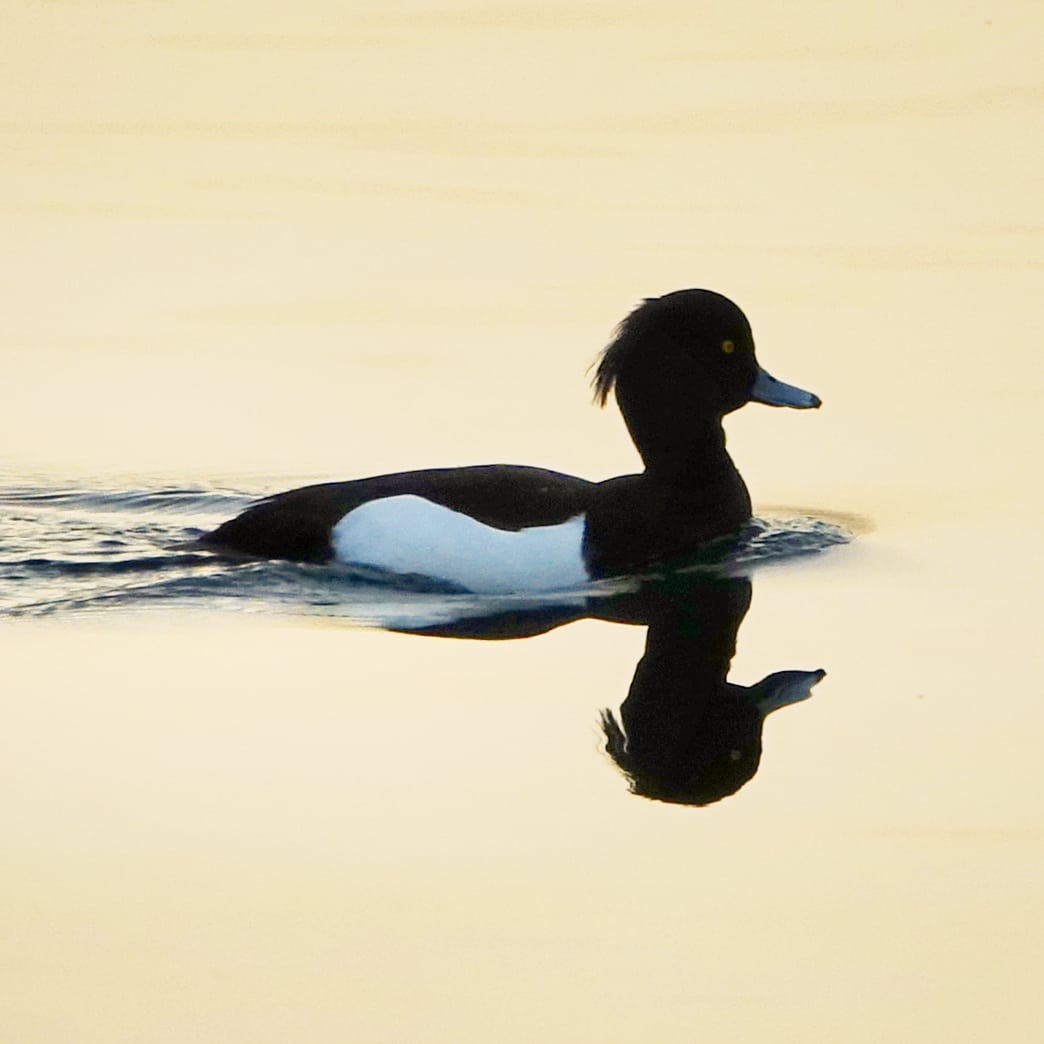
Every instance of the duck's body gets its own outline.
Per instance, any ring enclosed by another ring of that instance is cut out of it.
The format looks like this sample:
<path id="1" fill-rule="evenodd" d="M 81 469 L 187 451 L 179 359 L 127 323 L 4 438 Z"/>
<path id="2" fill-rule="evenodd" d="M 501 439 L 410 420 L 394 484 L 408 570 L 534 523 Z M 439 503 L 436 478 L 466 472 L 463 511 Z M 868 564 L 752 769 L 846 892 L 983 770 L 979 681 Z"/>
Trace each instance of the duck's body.
<path id="1" fill-rule="evenodd" d="M 603 403 L 612 389 L 645 465 L 644 472 L 596 482 L 548 470 L 503 464 L 406 472 L 295 489 L 260 502 L 203 538 L 207 548 L 250 556 L 313 562 L 338 561 L 400 573 L 420 574 L 474 591 L 544 591 L 580 586 L 588 580 L 628 572 L 681 555 L 742 525 L 751 515 L 748 491 L 726 450 L 721 417 L 750 400 L 804 408 L 819 406 L 817 397 L 773 380 L 756 365 L 749 324 L 737 306 L 711 291 L 688 290 L 648 300 L 627 318 L 600 360 L 595 383 L 597 399 Z"/>

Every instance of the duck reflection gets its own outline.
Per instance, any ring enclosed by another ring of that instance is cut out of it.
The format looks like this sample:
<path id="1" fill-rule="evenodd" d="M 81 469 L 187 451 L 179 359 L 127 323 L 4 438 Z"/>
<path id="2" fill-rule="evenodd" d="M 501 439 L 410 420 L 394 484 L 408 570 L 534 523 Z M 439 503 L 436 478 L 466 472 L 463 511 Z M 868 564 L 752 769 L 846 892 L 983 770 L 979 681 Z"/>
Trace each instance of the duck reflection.
<path id="1" fill-rule="evenodd" d="M 712 577 L 677 574 L 644 584 L 637 590 L 596 599 L 577 599 L 577 604 L 518 607 L 432 626 L 414 626 L 399 629 L 445 637 L 501 639 L 532 636 L 584 617 L 648 626 L 645 649 L 618 715 L 607 709 L 601 715 L 606 751 L 627 779 L 633 794 L 670 803 L 703 806 L 737 792 L 757 771 L 761 757 L 763 723 L 770 712 L 806 699 L 825 671 L 788 670 L 772 673 L 750 687 L 731 683 L 726 679 L 736 648 L 737 632 L 751 604 L 752 586 L 746 577 Z"/>
<path id="2" fill-rule="evenodd" d="M 755 774 L 761 760 L 763 720 L 771 711 L 806 699 L 825 671 L 783 671 L 770 674 L 752 687 L 727 682 L 727 674 L 735 651 L 737 631 L 750 605 L 751 585 L 745 578 L 702 583 L 690 598 L 661 604 L 656 618 L 650 619 L 644 656 L 639 661 L 627 696 L 620 709 L 619 721 L 609 709 L 601 712 L 607 751 L 626 776 L 635 794 L 672 803 L 706 805 L 735 793 Z"/>

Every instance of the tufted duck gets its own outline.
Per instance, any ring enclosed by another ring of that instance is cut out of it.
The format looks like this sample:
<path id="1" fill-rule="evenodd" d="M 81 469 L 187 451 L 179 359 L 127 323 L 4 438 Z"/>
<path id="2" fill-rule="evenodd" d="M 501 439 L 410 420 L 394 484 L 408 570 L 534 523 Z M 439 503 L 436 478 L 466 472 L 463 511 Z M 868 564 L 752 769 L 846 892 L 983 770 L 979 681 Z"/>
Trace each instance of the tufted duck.
<path id="1" fill-rule="evenodd" d="M 685 554 L 705 542 L 735 530 L 750 518 L 751 502 L 745 485 L 726 450 L 721 418 L 749 401 L 802 409 L 820 406 L 817 396 L 771 378 L 756 362 L 751 327 L 741 310 L 725 297 L 707 290 L 689 289 L 646 300 L 624 320 L 598 362 L 594 380 L 595 400 L 603 406 L 612 391 L 644 464 L 644 472 L 597 482 L 534 467 L 503 464 L 415 471 L 303 487 L 265 499 L 202 538 L 203 546 L 225 553 L 317 563 L 338 561 L 398 574 L 422 575 L 477 593 L 538 592 L 579 587 L 593 579 L 632 572 Z"/>

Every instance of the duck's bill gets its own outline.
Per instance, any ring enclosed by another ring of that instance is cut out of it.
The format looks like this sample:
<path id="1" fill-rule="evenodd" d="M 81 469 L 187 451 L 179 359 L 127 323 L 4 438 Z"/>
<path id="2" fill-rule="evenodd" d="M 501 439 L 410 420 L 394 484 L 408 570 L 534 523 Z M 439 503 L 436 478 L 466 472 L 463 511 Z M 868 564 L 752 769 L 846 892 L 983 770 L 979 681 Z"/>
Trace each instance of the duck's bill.
<path id="1" fill-rule="evenodd" d="M 763 369 L 759 369 L 750 396 L 750 400 L 773 406 L 788 407 L 800 409 L 817 408 L 821 405 L 821 400 L 815 395 L 798 387 L 787 384 L 774 378 Z"/>
<path id="2" fill-rule="evenodd" d="M 768 676 L 755 686 L 758 696 L 756 703 L 763 717 L 774 710 L 800 702 L 810 698 L 812 694 L 811 690 L 827 674 L 823 669 L 812 671 L 799 671 L 795 670 L 778 672 Z"/>

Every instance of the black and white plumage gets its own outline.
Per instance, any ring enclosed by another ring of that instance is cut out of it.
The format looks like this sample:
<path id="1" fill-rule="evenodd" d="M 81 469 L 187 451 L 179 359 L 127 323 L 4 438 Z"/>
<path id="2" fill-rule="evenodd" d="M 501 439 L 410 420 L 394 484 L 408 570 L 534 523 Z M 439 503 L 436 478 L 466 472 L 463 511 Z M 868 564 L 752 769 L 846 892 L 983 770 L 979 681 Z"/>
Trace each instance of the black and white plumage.
<path id="1" fill-rule="evenodd" d="M 644 466 L 643 472 L 596 482 L 540 468 L 505 464 L 413 471 L 304 487 L 265 499 L 208 534 L 201 543 L 212 550 L 247 556 L 321 563 L 335 560 L 400 573 L 420 574 L 478 592 L 550 591 L 577 587 L 592 579 L 631 572 L 681 556 L 740 527 L 751 515 L 748 490 L 725 448 L 722 417 L 750 401 L 804 409 L 821 405 L 816 396 L 771 378 L 756 362 L 751 327 L 741 310 L 725 297 L 707 290 L 684 290 L 646 300 L 624 320 L 598 362 L 594 382 L 596 401 L 603 405 L 613 392 Z"/>

